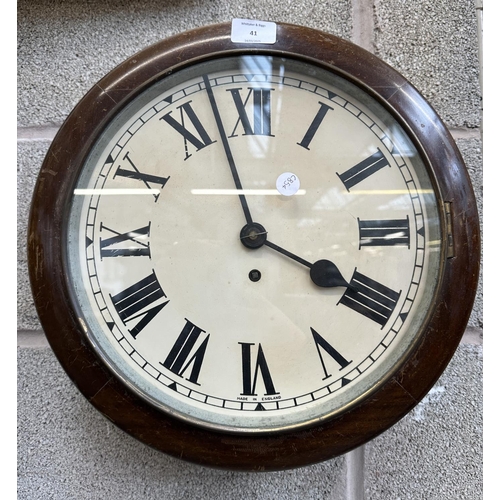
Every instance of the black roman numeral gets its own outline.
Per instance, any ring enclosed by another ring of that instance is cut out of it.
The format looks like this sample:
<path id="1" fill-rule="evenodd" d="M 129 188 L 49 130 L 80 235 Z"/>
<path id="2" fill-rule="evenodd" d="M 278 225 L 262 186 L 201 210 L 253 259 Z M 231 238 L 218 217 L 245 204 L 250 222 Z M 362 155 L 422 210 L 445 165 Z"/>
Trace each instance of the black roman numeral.
<path id="1" fill-rule="evenodd" d="M 279 394 L 275 389 L 268 366 L 261 344 L 259 344 L 255 367 L 252 377 L 251 358 L 251 347 L 256 344 L 250 343 L 239 343 L 242 347 L 242 365 L 243 391 L 240 395 L 251 396 L 256 396 L 256 389 L 258 373 L 260 371 L 266 392 L 265 395 L 272 395 Z"/>
<path id="2" fill-rule="evenodd" d="M 348 288 L 339 302 L 357 312 L 374 321 L 384 327 L 394 310 L 401 293 L 395 291 L 356 271 L 355 271 L 351 280 L 350 284 L 353 288 Z"/>
<path id="3" fill-rule="evenodd" d="M 261 135 L 272 136 L 271 131 L 271 91 L 275 89 L 255 88 L 250 88 L 244 102 L 241 96 L 241 88 L 235 88 L 233 89 L 227 89 L 232 95 L 239 117 L 233 130 L 229 137 L 236 137 L 235 132 L 239 125 L 243 127 L 244 135 Z M 247 112 L 246 108 L 251 96 L 253 96 L 253 128 Z"/>
<path id="4" fill-rule="evenodd" d="M 173 127 L 184 139 L 185 153 L 185 160 L 192 156 L 189 152 L 188 147 L 188 142 L 192 144 L 196 149 L 198 151 L 215 142 L 210 137 L 190 104 L 193 101 L 189 101 L 176 108 L 180 111 L 180 122 L 175 119 L 170 112 L 160 118 Z M 193 132 L 187 129 L 186 117 L 194 128 Z M 197 135 L 194 134 L 195 131 Z"/>
<path id="5" fill-rule="evenodd" d="M 129 330 L 134 338 L 139 334 L 164 307 L 169 302 L 166 297 L 153 271 L 150 275 L 146 277 L 119 293 L 110 297 L 120 317 L 125 324 L 138 320 L 135 324 L 133 328 Z"/>
<path id="6" fill-rule="evenodd" d="M 168 180 L 169 180 L 170 176 L 166 178 L 158 176 L 140 172 L 136 166 L 132 161 L 129 156 L 129 152 L 127 152 L 124 157 L 124 161 L 125 159 L 133 169 L 131 170 L 119 166 L 113 177 L 119 176 L 124 177 L 142 181 L 148 189 L 153 189 L 152 185 L 159 185 L 162 189 Z M 156 202 L 160 194 L 152 194 L 155 198 L 155 202 Z"/>
<path id="7" fill-rule="evenodd" d="M 396 246 L 401 245 L 410 247 L 410 240 L 409 219 L 407 215 L 406 219 L 367 220 L 362 220 L 358 219 L 359 230 L 360 246 Z"/>
<path id="8" fill-rule="evenodd" d="M 376 152 L 367 158 L 341 174 L 337 174 L 348 191 L 354 186 L 363 180 L 372 175 L 384 167 L 389 165 L 388 161 L 378 148 Z"/>
<path id="9" fill-rule="evenodd" d="M 309 150 L 309 146 L 319 127 L 323 121 L 326 115 L 329 110 L 333 110 L 333 108 L 319 101 L 320 108 L 314 118 L 304 136 L 302 140 L 298 144 L 304 148 Z"/>
<path id="10" fill-rule="evenodd" d="M 104 239 L 100 237 L 100 243 L 101 259 L 105 257 L 117 257 L 140 256 L 144 256 L 151 257 L 149 244 L 150 226 L 150 222 L 147 226 L 123 233 L 120 233 L 108 227 L 101 223 L 101 232 L 105 230 L 115 235 Z M 128 246 L 121 246 L 125 241 Z"/>
<path id="11" fill-rule="evenodd" d="M 184 327 L 164 362 L 160 363 L 166 368 L 177 375 L 182 377 L 186 370 L 191 366 L 191 372 L 187 380 L 197 385 L 200 372 L 210 335 L 208 334 L 192 354 L 192 352 L 200 336 L 204 331 L 186 319 L 186 323 Z"/>
<path id="12" fill-rule="evenodd" d="M 348 365 L 353 361 L 348 361 L 330 344 L 317 332 L 311 327 L 311 330 L 316 347 L 322 366 L 325 376 L 323 380 L 330 377 L 331 375 L 327 370 L 323 357 L 321 353 L 320 347 L 336 361 L 340 366 L 340 370 L 344 369 Z"/>

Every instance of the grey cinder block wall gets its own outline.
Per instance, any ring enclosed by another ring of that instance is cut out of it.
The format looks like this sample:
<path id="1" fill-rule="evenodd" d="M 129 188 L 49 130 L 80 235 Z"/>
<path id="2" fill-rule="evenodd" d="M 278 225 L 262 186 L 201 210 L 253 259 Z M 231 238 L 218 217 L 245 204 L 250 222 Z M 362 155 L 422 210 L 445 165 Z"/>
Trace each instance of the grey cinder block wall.
<path id="1" fill-rule="evenodd" d="M 377 439 L 345 456 L 317 465 L 279 473 L 236 473 L 209 469 L 178 461 L 144 446 L 110 424 L 78 393 L 60 367 L 47 344 L 34 309 L 27 277 L 26 227 L 32 191 L 44 156 L 57 129 L 76 103 L 100 78 L 127 57 L 166 36 L 195 27 L 240 18 L 290 22 L 320 29 L 350 40 L 378 55 L 412 81 L 439 113 L 456 140 L 470 172 L 479 206 L 482 212 L 481 55 L 481 0 L 356 0 L 300 1 L 228 0 L 220 3 L 209 0 L 124 0 L 116 3 L 106 0 L 18 0 L 18 14 L 18 332 L 18 499 L 214 499 L 251 498 L 376 500 L 374 499 L 471 500 L 482 498 L 482 284 L 468 328 L 454 359 L 430 393 L 406 418 Z"/>

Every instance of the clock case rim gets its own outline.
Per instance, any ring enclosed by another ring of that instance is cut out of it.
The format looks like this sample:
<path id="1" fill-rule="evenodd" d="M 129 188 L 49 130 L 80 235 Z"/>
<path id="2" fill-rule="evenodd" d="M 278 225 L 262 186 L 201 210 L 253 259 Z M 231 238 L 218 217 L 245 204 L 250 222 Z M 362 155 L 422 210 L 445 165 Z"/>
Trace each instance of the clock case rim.
<path id="1" fill-rule="evenodd" d="M 203 465 L 236 470 L 280 470 L 311 464 L 341 455 L 369 441 L 392 426 L 412 409 L 430 390 L 446 367 L 459 344 L 473 306 L 479 274 L 480 252 L 479 218 L 471 183 L 465 165 L 451 134 L 431 106 L 403 76 L 371 53 L 336 36 L 301 26 L 277 23 L 277 42 L 273 45 L 237 44 L 230 41 L 231 23 L 224 23 L 188 31 L 161 41 L 126 60 L 97 83 L 74 108 L 58 132 L 42 165 L 33 196 L 28 229 L 28 266 L 34 301 L 43 328 L 54 353 L 70 378 L 86 398 L 107 418 L 144 443 L 174 456 Z M 107 124 L 131 99 L 161 78 L 182 68 L 201 61 L 244 54 L 259 54 L 287 57 L 317 65 L 340 75 L 369 94 L 391 113 L 409 136 L 425 163 L 438 198 L 443 243 L 449 237 L 447 228 L 453 228 L 453 248 L 442 245 L 442 268 L 432 306 L 423 324 L 425 328 L 411 351 L 385 380 L 352 408 L 313 426 L 280 433 L 252 434 L 223 433 L 192 425 L 162 412 L 131 391 L 113 375 L 94 350 L 85 332 L 85 323 L 78 318 L 66 270 L 66 225 L 72 191 L 88 153 Z"/>

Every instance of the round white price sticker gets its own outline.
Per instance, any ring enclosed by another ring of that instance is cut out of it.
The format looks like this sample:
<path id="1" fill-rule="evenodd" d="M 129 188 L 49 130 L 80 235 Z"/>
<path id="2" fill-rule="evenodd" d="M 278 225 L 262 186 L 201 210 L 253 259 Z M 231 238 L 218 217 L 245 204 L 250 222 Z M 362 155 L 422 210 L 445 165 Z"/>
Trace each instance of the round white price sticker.
<path id="1" fill-rule="evenodd" d="M 294 174 L 290 172 L 285 172 L 278 176 L 276 183 L 276 187 L 279 193 L 285 196 L 291 196 L 297 193 L 300 187 L 300 181 L 298 177 Z"/>

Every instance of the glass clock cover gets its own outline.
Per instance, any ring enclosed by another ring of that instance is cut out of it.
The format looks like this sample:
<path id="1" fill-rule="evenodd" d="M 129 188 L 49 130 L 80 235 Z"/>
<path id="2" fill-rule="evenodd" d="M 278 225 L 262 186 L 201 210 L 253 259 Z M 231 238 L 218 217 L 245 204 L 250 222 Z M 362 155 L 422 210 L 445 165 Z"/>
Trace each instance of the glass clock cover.
<path id="1" fill-rule="evenodd" d="M 422 160 L 400 125 L 375 100 L 339 76 L 292 59 L 258 55 L 223 58 L 198 64 L 164 78 L 145 90 L 112 120 L 87 159 L 74 193 L 68 230 L 68 256 L 71 278 L 91 342 L 113 371 L 136 391 L 164 411 L 199 424 L 231 431 L 268 432 L 310 424 L 342 411 L 374 389 L 394 370 L 418 337 L 422 320 L 433 297 L 441 251 L 436 197 Z"/>

